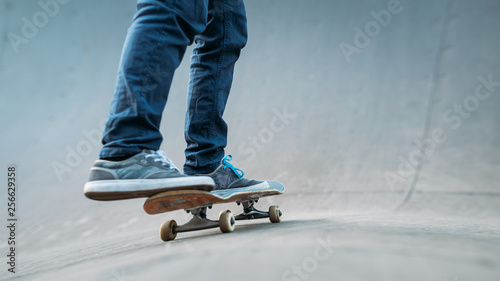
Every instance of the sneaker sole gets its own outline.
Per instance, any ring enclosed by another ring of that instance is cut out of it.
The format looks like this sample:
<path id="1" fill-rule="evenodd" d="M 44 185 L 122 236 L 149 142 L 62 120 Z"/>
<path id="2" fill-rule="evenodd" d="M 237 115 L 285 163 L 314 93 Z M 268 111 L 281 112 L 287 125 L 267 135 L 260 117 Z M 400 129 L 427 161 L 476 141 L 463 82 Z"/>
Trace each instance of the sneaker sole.
<path id="1" fill-rule="evenodd" d="M 148 197 L 161 192 L 179 190 L 196 190 L 211 191 L 214 187 L 214 183 L 211 177 L 198 176 L 196 177 L 185 177 L 161 179 L 143 179 L 121 180 L 107 180 L 87 182 L 84 187 L 84 194 L 87 198 L 95 200 L 103 201 L 120 200 L 138 198 Z"/>

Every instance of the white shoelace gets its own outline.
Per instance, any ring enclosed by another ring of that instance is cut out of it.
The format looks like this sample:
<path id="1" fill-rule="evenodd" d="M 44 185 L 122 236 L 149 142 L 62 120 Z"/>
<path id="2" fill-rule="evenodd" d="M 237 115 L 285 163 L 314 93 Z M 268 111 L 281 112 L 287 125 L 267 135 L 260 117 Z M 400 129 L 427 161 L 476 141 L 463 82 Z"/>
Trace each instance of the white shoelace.
<path id="1" fill-rule="evenodd" d="M 180 169 L 168 158 L 165 152 L 161 150 L 156 150 L 158 151 L 152 151 L 152 153 L 148 155 L 146 155 L 146 158 L 152 157 L 154 158 L 153 161 L 156 162 L 161 162 L 163 166 L 168 166 L 173 169 L 178 171 L 180 174 Z"/>

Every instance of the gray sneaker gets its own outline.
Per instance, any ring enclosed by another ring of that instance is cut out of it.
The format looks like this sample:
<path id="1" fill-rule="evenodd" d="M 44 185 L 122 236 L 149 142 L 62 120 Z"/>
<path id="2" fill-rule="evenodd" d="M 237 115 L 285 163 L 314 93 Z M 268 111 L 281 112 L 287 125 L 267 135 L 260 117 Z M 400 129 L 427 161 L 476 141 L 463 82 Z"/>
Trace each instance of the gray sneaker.
<path id="1" fill-rule="evenodd" d="M 267 181 L 262 181 L 254 180 L 243 178 L 244 174 L 243 171 L 235 167 L 228 162 L 232 160 L 232 155 L 228 155 L 222 159 L 221 164 L 216 170 L 209 174 L 204 174 L 200 176 L 209 176 L 214 180 L 215 186 L 214 190 L 224 190 L 229 189 L 240 188 L 243 190 L 256 190 L 269 189 L 271 184 Z"/>
<path id="2" fill-rule="evenodd" d="M 117 200 L 146 197 L 165 191 L 193 189 L 209 191 L 214 188 L 214 181 L 209 177 L 199 177 L 182 175 L 179 170 L 162 151 L 143 150 L 142 152 L 132 157 L 125 160 L 116 162 L 104 160 L 97 160 L 91 169 L 89 179 L 84 188 L 84 193 L 86 197 L 96 200 Z"/>

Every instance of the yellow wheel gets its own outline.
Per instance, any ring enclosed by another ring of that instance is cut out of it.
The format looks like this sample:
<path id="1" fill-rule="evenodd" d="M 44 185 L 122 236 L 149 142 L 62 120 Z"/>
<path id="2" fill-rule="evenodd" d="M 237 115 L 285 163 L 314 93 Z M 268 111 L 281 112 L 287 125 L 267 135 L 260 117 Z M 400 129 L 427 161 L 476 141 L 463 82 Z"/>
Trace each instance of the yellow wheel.
<path id="1" fill-rule="evenodd" d="M 272 223 L 277 223 L 281 222 L 281 216 L 282 214 L 279 208 L 279 206 L 270 206 L 269 209 L 269 218 Z"/>
<path id="2" fill-rule="evenodd" d="M 224 233 L 226 233 L 234 231 L 235 227 L 235 219 L 233 214 L 228 210 L 227 211 L 223 211 L 220 213 L 219 220 L 219 224 L 220 230 Z"/>
<path id="3" fill-rule="evenodd" d="M 177 226 L 177 224 L 175 220 L 169 220 L 164 222 L 163 222 L 161 226 L 160 227 L 160 236 L 161 240 L 165 241 L 170 241 L 175 239 L 177 234 L 175 230 L 175 229 Z"/>

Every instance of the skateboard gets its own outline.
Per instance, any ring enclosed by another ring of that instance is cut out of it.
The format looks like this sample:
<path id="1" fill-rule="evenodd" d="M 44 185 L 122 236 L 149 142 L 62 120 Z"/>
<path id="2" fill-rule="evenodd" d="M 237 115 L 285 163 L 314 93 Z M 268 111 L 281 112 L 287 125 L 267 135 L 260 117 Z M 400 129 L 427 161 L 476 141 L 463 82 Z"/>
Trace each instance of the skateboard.
<path id="1" fill-rule="evenodd" d="M 278 195 L 282 194 L 285 189 L 284 185 L 278 182 L 268 181 L 270 188 L 241 188 L 221 190 L 215 190 L 210 192 L 199 190 L 178 190 L 159 193 L 148 198 L 144 203 L 143 207 L 146 213 L 153 215 L 182 209 L 193 215 L 192 219 L 183 225 L 177 225 L 175 220 L 164 221 L 160 227 L 160 238 L 164 241 L 174 240 L 179 232 L 186 232 L 219 227 L 222 232 L 225 233 L 235 231 L 235 220 L 247 220 L 252 219 L 267 218 L 274 223 L 280 223 L 282 214 L 278 206 L 270 206 L 268 212 L 255 209 L 254 205 L 262 197 Z M 214 204 L 230 203 L 235 202 L 239 205 L 243 205 L 243 211 L 236 215 L 233 215 L 230 210 L 220 211 L 218 220 L 212 220 L 207 218 L 207 208 L 211 209 Z"/>

